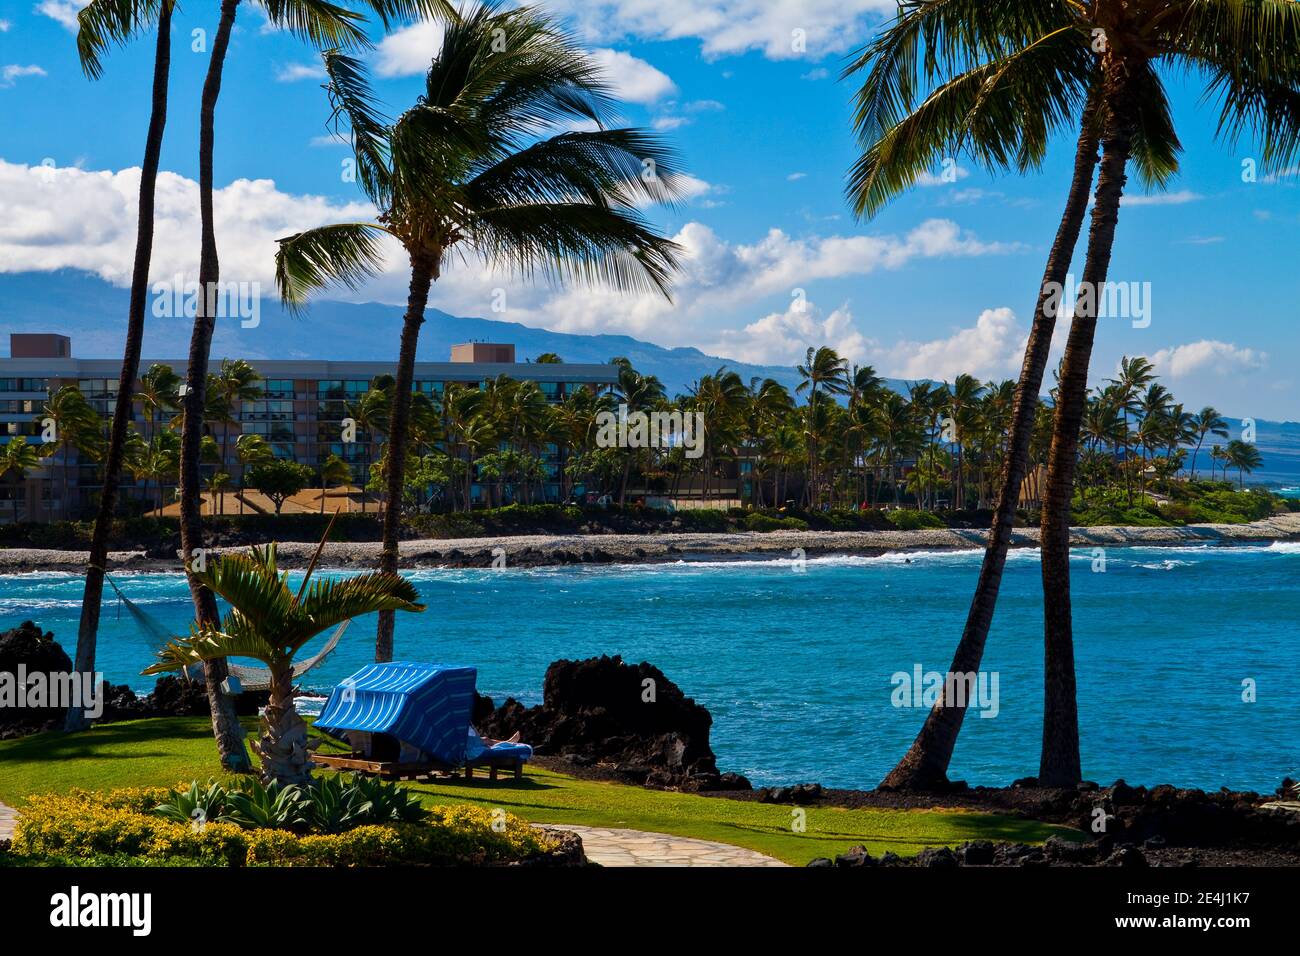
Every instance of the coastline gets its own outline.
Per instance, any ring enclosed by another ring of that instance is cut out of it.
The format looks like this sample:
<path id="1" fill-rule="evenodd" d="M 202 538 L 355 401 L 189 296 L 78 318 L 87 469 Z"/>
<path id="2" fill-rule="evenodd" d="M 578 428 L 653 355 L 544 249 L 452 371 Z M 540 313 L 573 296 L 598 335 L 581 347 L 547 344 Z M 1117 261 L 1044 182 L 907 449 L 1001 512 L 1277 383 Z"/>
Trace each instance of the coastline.
<path id="1" fill-rule="evenodd" d="M 715 533 L 594 534 L 550 534 L 489 537 L 407 540 L 400 543 L 401 568 L 487 568 L 504 553 L 506 568 L 599 564 L 665 563 L 683 560 L 788 559 L 800 548 L 808 558 L 835 555 L 874 557 L 889 553 L 946 550 L 975 550 L 984 546 L 988 531 L 953 529 L 877 531 L 794 531 Z M 1220 545 L 1300 540 L 1300 513 L 1288 513 L 1245 524 L 1216 524 L 1175 527 L 1079 527 L 1070 532 L 1073 547 Z M 83 571 L 88 559 L 88 552 L 47 549 L 6 549 L 0 552 L 0 574 Z M 322 551 L 322 567 L 367 569 L 377 566 L 381 545 L 377 542 L 329 542 Z M 142 551 L 110 551 L 109 569 L 121 572 L 177 572 L 180 560 L 152 557 Z M 305 568 L 317 545 L 307 542 L 288 542 L 277 545 L 282 568 Z M 1039 528 L 1020 528 L 1013 533 L 1012 548 L 1034 547 L 1038 544 Z M 238 548 L 214 548 L 215 552 L 243 550 Z"/>

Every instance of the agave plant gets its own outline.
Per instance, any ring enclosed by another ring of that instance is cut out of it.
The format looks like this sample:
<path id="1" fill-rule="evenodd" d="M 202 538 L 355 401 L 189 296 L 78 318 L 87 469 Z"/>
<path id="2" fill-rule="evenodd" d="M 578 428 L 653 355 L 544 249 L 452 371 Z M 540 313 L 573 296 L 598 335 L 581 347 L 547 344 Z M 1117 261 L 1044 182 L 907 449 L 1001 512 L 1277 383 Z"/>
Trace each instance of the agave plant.
<path id="1" fill-rule="evenodd" d="M 303 788 L 293 784 L 282 786 L 274 779 L 264 784 L 254 780 L 243 789 L 230 792 L 218 821 L 237 825 L 244 829 L 289 829 L 309 824 L 309 801 Z"/>
<path id="2" fill-rule="evenodd" d="M 197 781 L 193 781 L 188 789 L 174 791 L 166 800 L 155 807 L 155 813 L 166 818 L 179 822 L 201 823 L 218 820 L 224 815 L 229 794 L 225 787 L 217 781 L 209 780 L 206 786 L 201 786 Z"/>
<path id="3" fill-rule="evenodd" d="M 159 653 L 159 661 L 142 672 L 147 675 L 180 670 L 198 663 L 223 657 L 250 657 L 265 663 L 271 672 L 270 700 L 262 715 L 260 739 L 254 744 L 266 780 L 284 784 L 307 784 L 311 768 L 306 725 L 295 709 L 292 667 L 294 656 L 317 635 L 353 617 L 382 610 L 424 611 L 413 585 L 396 574 L 384 572 L 365 574 L 341 580 L 311 580 L 315 557 L 296 593 L 288 585 L 288 575 L 278 569 L 275 543 L 262 548 L 252 548 L 247 555 L 222 555 L 209 560 L 207 569 L 196 574 L 197 580 L 231 605 L 231 610 L 217 626 L 193 624 L 190 636 L 169 642 Z"/>

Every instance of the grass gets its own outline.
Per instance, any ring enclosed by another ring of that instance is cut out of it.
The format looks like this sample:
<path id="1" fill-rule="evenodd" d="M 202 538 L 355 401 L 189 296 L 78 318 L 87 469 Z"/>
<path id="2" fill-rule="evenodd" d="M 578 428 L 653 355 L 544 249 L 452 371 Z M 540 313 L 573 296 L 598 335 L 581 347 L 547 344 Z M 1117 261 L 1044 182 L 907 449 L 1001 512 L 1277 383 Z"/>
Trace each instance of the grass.
<path id="1" fill-rule="evenodd" d="M 908 856 L 928 847 L 981 839 L 1038 843 L 1062 829 L 1014 817 L 955 810 L 911 810 L 807 808 L 805 832 L 793 832 L 794 808 L 661 791 L 581 779 L 530 767 L 522 781 L 457 780 L 432 784 L 409 784 L 427 804 L 463 803 L 506 810 L 534 823 L 562 823 L 663 832 L 750 848 L 798 866 L 864 844 L 876 855 L 889 851 Z M 75 735 L 49 733 L 0 743 L 0 801 L 19 808 L 27 794 L 67 791 L 75 787 L 104 790 L 122 787 L 165 786 L 219 775 L 208 721 L 203 718 L 170 718 L 109 724 Z"/>

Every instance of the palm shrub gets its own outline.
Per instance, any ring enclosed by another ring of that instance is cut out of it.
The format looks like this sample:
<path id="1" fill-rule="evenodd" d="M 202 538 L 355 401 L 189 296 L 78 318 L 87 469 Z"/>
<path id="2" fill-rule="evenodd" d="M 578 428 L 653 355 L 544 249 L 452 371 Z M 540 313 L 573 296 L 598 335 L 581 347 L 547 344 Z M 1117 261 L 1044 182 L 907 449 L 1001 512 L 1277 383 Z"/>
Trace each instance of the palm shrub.
<path id="1" fill-rule="evenodd" d="M 218 625 L 193 624 L 190 636 L 169 642 L 159 653 L 159 661 L 142 672 L 147 675 L 180 670 L 205 661 L 232 656 L 254 658 L 266 664 L 271 674 L 270 699 L 261 719 L 261 737 L 252 747 L 261 759 L 264 779 L 281 784 L 305 784 L 311 777 L 306 725 L 295 709 L 292 667 L 294 657 L 313 637 L 353 617 L 382 610 L 424 611 L 413 584 L 392 572 L 369 573 L 340 580 L 311 580 L 314 560 L 296 593 L 288 586 L 288 575 L 277 568 L 275 543 L 263 547 L 254 547 L 245 555 L 220 555 L 210 560 L 206 569 L 194 573 L 201 584 L 229 603 L 232 609 Z"/>

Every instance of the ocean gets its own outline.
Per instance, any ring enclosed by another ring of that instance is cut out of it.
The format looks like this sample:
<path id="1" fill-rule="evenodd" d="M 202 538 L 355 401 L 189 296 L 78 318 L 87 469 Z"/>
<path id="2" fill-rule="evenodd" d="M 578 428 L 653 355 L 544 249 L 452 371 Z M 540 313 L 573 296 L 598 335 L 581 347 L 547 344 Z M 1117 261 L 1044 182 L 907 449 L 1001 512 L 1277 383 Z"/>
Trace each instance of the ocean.
<path id="1" fill-rule="evenodd" d="M 865 788 L 876 785 L 909 745 L 925 716 L 924 698 L 908 686 L 915 676 L 947 670 L 978 572 L 978 552 L 923 552 L 868 558 L 708 561 L 656 565 L 500 570 L 422 570 L 409 573 L 430 608 L 421 615 L 398 615 L 397 658 L 475 665 L 481 692 L 538 703 L 544 669 L 552 660 L 612 654 L 653 663 L 713 714 L 712 743 L 721 768 L 746 774 L 758 785 L 818 781 L 828 786 Z M 1300 543 L 1267 545 L 1119 548 L 1076 551 L 1073 572 L 1083 771 L 1089 780 L 1272 791 L 1284 776 L 1300 777 L 1300 701 L 1294 677 L 1300 665 Z M 1013 551 L 983 665 L 983 711 L 969 710 L 951 769 L 952 778 L 993 786 L 1036 773 L 1042 708 L 1042 617 L 1037 552 Z M 73 651 L 83 581 L 73 574 L 33 573 L 0 577 L 0 631 L 31 618 Z M 110 593 L 104 609 L 97 666 L 109 681 L 147 690 L 153 682 L 138 673 L 151 659 L 151 647 Z M 155 618 L 180 633 L 190 617 L 189 594 L 180 575 L 115 574 L 122 591 Z M 373 657 L 373 620 L 355 621 L 336 653 L 304 683 L 325 690 Z"/>

